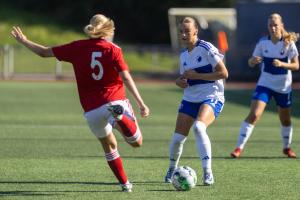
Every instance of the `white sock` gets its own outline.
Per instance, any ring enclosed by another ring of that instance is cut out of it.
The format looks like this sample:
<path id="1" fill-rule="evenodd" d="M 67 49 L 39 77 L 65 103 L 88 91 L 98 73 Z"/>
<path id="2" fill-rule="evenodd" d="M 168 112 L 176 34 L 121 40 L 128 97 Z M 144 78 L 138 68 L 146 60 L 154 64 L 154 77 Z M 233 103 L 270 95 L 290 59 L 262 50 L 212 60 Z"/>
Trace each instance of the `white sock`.
<path id="1" fill-rule="evenodd" d="M 241 125 L 240 132 L 238 140 L 237 145 L 238 148 L 243 149 L 245 145 L 252 133 L 254 128 L 254 125 L 248 123 L 244 121 Z"/>
<path id="2" fill-rule="evenodd" d="M 289 148 L 291 144 L 293 132 L 293 130 L 292 126 L 282 126 L 281 128 L 281 132 L 283 144 L 283 148 L 286 149 L 284 148 Z"/>
<path id="3" fill-rule="evenodd" d="M 179 160 L 183 151 L 183 145 L 186 140 L 186 136 L 183 135 L 175 132 L 172 139 L 170 143 L 169 149 L 170 153 L 170 162 L 169 167 L 174 169 L 177 168 Z"/>
<path id="4" fill-rule="evenodd" d="M 198 153 L 201 160 L 203 169 L 204 169 L 207 171 L 211 171 L 211 159 L 212 161 L 211 143 L 206 131 L 206 126 L 203 122 L 199 121 L 196 121 L 193 126 L 193 129 L 195 136 L 197 148 Z"/>

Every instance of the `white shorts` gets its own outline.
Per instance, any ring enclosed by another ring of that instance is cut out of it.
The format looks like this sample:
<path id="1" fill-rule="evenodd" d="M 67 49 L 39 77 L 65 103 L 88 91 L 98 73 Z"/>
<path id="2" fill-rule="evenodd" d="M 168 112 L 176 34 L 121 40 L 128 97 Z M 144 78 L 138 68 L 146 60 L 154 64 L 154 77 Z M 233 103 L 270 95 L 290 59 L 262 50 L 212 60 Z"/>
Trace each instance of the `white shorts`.
<path id="1" fill-rule="evenodd" d="M 114 126 L 115 120 L 107 108 L 108 107 L 108 103 L 107 103 L 93 110 L 84 113 L 84 115 L 86 119 L 90 129 L 95 135 L 98 138 L 103 138 L 112 133 L 112 130 Z M 123 106 L 124 110 L 124 114 L 134 120 L 136 120 L 132 107 L 128 99 L 124 100 L 119 100 L 110 102 L 109 104 L 115 105 L 117 104 Z"/>

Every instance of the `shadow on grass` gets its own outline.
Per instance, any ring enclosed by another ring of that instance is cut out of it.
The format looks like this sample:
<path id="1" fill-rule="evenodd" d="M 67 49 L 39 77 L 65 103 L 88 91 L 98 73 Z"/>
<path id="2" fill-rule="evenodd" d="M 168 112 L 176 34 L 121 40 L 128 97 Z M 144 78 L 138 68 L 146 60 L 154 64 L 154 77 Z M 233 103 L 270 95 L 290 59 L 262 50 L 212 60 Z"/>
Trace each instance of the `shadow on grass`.
<path id="1" fill-rule="evenodd" d="M 53 193 L 49 194 L 47 190 L 47 192 L 43 191 L 42 192 L 40 191 L 1 191 L 0 193 L 0 197 L 7 196 L 53 196 L 62 195 L 64 194 L 59 194 Z"/>
<path id="2" fill-rule="evenodd" d="M 97 193 L 110 192 L 108 193 L 115 192 L 123 192 L 119 189 L 115 189 L 117 190 L 55 190 L 43 191 L 39 190 L 35 191 L 0 191 L 0 197 L 9 196 L 60 196 L 65 195 L 68 193 Z M 73 184 L 92 185 L 119 185 L 118 183 L 102 182 L 77 182 L 71 181 L 69 182 L 65 181 L 59 182 L 61 181 L 0 181 L 0 185 L 3 184 L 18 184 L 16 185 L 23 184 L 31 184 L 46 185 L 53 184 L 57 185 L 64 184 Z"/>
<path id="3" fill-rule="evenodd" d="M 84 191 L 78 190 L 79 191 L 71 190 L 66 190 L 56 191 L 58 190 L 52 191 L 43 191 L 37 190 L 39 191 L 1 191 L 0 193 L 0 197 L 11 196 L 62 196 L 67 195 L 63 193 L 102 193 L 107 192 L 111 193 L 116 192 L 123 192 L 120 190 L 103 190 L 91 191 L 93 190 L 88 191 Z"/>
<path id="4" fill-rule="evenodd" d="M 93 185 L 119 185 L 118 183 L 106 182 L 83 182 L 67 181 L 0 181 L 0 184 L 76 184 Z"/>
<path id="5" fill-rule="evenodd" d="M 43 191 L 39 190 L 35 191 L 1 191 L 0 193 L 0 197 L 9 196 L 52 196 L 65 195 L 68 193 L 96 193 L 111 192 L 109 193 L 116 192 L 123 192 L 119 189 L 115 190 L 91 190 L 87 191 L 77 190 L 55 190 Z M 71 182 L 63 181 L 11 181 L 0 181 L 0 185 L 3 184 L 35 184 L 44 185 L 53 184 L 57 185 L 62 184 L 74 184 L 93 185 L 119 185 L 118 183 L 106 182 L 79 182 L 69 181 Z M 159 184 L 163 185 L 166 184 L 162 181 L 138 181 L 134 182 L 131 182 L 135 185 L 155 185 Z M 150 191 L 173 191 L 175 190 L 170 190 L 165 189 L 161 190 L 147 190 Z"/>
<path id="6" fill-rule="evenodd" d="M 160 189 L 162 190 L 156 189 L 158 190 L 148 190 L 146 191 L 155 192 L 173 192 L 177 190 L 173 189 Z"/>

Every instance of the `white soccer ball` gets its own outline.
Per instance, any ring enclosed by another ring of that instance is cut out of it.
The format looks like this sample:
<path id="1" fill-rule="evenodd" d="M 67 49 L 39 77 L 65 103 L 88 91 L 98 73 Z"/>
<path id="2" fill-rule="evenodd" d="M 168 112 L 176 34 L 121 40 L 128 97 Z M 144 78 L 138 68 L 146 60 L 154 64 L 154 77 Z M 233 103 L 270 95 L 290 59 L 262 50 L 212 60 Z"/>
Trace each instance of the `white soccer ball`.
<path id="1" fill-rule="evenodd" d="M 172 181 L 172 183 L 176 190 L 181 191 L 186 191 L 190 190 L 196 186 L 197 180 L 197 176 L 195 171 L 191 168 L 187 166 L 181 166 L 175 169 L 171 179 Z"/>

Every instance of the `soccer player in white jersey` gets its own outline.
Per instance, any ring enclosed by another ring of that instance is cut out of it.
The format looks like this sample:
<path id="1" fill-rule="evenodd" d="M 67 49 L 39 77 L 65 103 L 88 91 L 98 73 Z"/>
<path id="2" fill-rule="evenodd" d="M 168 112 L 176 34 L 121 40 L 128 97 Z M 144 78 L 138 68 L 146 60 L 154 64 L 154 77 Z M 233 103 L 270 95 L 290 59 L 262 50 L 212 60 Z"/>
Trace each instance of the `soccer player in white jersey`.
<path id="1" fill-rule="evenodd" d="M 296 158 L 296 154 L 291 149 L 290 145 L 291 145 L 293 130 L 291 120 L 291 110 L 292 100 L 291 98 L 292 90 L 291 86 L 292 82 L 292 76 L 291 71 L 299 70 L 298 53 L 295 43 L 299 39 L 299 34 L 292 32 L 287 32 L 284 28 L 281 16 L 276 13 L 272 13 L 268 19 L 268 24 L 269 36 L 261 38 L 256 46 L 252 56 L 248 61 L 249 66 L 253 67 L 259 64 L 261 65 L 261 74 L 255 90 L 253 94 L 250 113 L 248 115 L 241 125 L 240 132 L 236 148 L 230 155 L 234 158 L 240 157 L 246 143 L 252 133 L 255 125 L 259 119 L 268 103 L 273 96 L 278 108 L 278 112 L 281 124 L 281 132 L 283 144 L 283 153 L 290 158 Z"/>
<path id="2" fill-rule="evenodd" d="M 204 185 L 212 185 L 214 181 L 211 164 L 212 155 L 211 148 L 211 143 L 206 131 L 208 126 L 212 123 L 222 110 L 224 102 L 224 87 L 222 79 L 226 79 L 228 76 L 228 72 L 222 60 L 223 59 L 223 55 L 219 53 L 218 49 L 208 42 L 198 39 L 198 26 L 194 19 L 190 17 L 183 18 L 180 29 L 182 39 L 187 47 L 180 55 L 180 76 L 176 80 L 176 85 L 184 90 L 183 98 L 179 107 L 176 125 L 174 134 L 171 140 L 169 149 L 170 153 L 170 159 L 169 168 L 165 177 L 165 182 L 171 182 L 171 177 L 178 164 L 181 155 L 183 150 L 183 145 L 189 133 L 191 126 L 195 136 L 198 154 L 202 163 L 203 171 L 203 181 Z"/>

